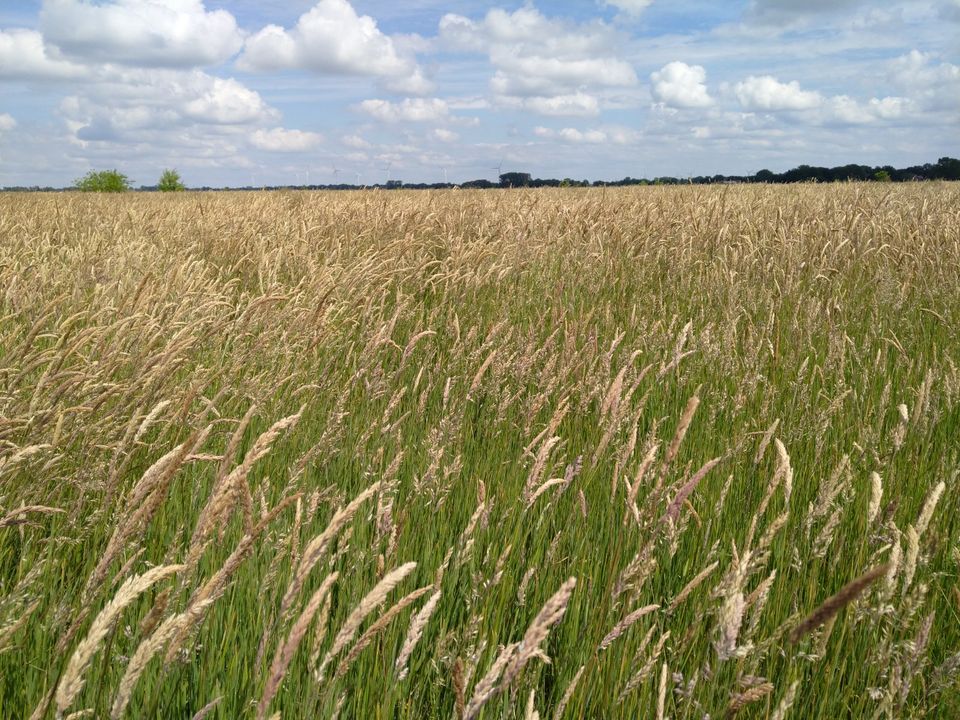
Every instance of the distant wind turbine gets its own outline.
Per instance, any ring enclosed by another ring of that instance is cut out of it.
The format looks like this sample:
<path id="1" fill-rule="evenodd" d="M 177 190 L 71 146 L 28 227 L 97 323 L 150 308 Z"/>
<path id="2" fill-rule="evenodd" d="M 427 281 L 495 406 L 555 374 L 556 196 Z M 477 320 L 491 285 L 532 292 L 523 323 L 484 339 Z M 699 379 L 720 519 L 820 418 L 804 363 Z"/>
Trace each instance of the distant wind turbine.
<path id="1" fill-rule="evenodd" d="M 386 167 L 380 169 L 385 172 L 385 182 L 389 182 L 390 178 L 390 172 L 392 168 L 393 163 L 391 160 Z"/>
<path id="2" fill-rule="evenodd" d="M 332 173 L 334 178 L 335 184 L 341 171 L 340 170 L 335 164 L 332 169 Z"/>
<path id="3" fill-rule="evenodd" d="M 504 162 L 502 158 L 498 165 L 491 168 L 497 171 L 497 177 L 499 180 L 499 177 L 502 173 L 502 169 Z"/>
<path id="4" fill-rule="evenodd" d="M 358 171 L 355 174 L 356 180 L 356 184 L 360 187 L 361 173 L 362 172 Z"/>

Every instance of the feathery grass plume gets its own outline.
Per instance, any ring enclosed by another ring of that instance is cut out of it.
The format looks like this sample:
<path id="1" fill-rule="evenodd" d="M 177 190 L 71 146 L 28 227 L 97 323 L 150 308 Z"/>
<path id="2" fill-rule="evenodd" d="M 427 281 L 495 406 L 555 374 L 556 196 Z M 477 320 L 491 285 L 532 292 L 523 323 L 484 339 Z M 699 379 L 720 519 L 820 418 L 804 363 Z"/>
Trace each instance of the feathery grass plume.
<path id="1" fill-rule="evenodd" d="M 652 604 L 640 608 L 630 613 L 614 626 L 614 627 L 602 640 L 598 647 L 599 651 L 605 650 L 610 645 L 640 619 L 645 616 L 659 609 L 660 605 Z"/>
<path id="2" fill-rule="evenodd" d="M 13 648 L 5 645 L 8 639 L 12 638 L 19 630 L 27 624 L 31 616 L 41 603 L 41 599 L 37 598 L 28 604 L 20 614 L 18 618 L 0 628 L 0 654 Z"/>
<path id="3" fill-rule="evenodd" d="M 897 575 L 900 569 L 902 554 L 902 544 L 900 540 L 900 533 L 896 526 L 891 523 L 893 531 L 893 538 L 890 555 L 887 563 L 888 569 L 884 579 L 883 594 L 884 598 L 889 599 L 893 594 L 895 587 Z"/>
<path id="4" fill-rule="evenodd" d="M 673 461 L 676 457 L 699 405 L 700 401 L 698 394 L 694 394 L 689 400 L 676 428 L 674 436 L 668 448 L 660 468 L 655 488 L 655 492 L 659 492 L 668 471 Z"/>
<path id="5" fill-rule="evenodd" d="M 871 472 L 871 496 L 868 509 L 868 525 L 872 525 L 879 513 L 883 492 L 883 486 L 881 476 L 876 472 Z"/>
<path id="6" fill-rule="evenodd" d="M 737 555 L 735 546 L 733 564 L 723 582 L 723 602 L 719 617 L 719 637 L 715 643 L 718 658 L 722 661 L 741 656 L 748 647 L 737 647 L 738 640 L 746 604 L 743 588 L 748 576 L 752 553 L 748 550 L 744 552 L 742 557 Z"/>
<path id="7" fill-rule="evenodd" d="M 939 501 L 946 488 L 945 482 L 940 481 L 929 494 L 924 503 L 916 525 L 916 530 L 918 538 L 922 536 L 927 528 Z"/>
<path id="8" fill-rule="evenodd" d="M 556 708 L 553 716 L 553 720 L 562 720 L 566 708 L 573 695 L 585 669 L 585 665 L 582 665 L 568 684 Z"/>
<path id="9" fill-rule="evenodd" d="M 465 690 L 466 680 L 462 661 L 460 657 L 456 657 L 451 670 L 451 683 L 453 688 L 455 700 L 455 716 L 458 720 L 462 720 L 465 716 Z"/>
<path id="10" fill-rule="evenodd" d="M 769 682 L 763 682 L 733 697 L 727 707 L 727 718 L 734 717 L 745 707 L 769 695 L 774 689 L 774 685 Z"/>
<path id="11" fill-rule="evenodd" d="M 794 474 L 789 455 L 783 442 L 776 438 L 775 443 L 779 459 L 779 465 L 775 475 L 776 479 L 782 472 L 785 502 L 788 506 L 792 495 Z"/>
<path id="12" fill-rule="evenodd" d="M 524 720 L 540 720 L 539 714 L 535 707 L 535 690 L 531 689 L 529 694 L 524 716 Z"/>
<path id="13" fill-rule="evenodd" d="M 479 388 L 486 372 L 496 357 L 499 349 L 495 348 L 487 357 L 481 365 L 470 384 L 469 389 L 466 396 L 467 400 L 471 400 L 474 394 Z"/>
<path id="14" fill-rule="evenodd" d="M 535 497 L 532 490 L 539 485 L 553 450 L 561 440 L 559 436 L 554 436 L 545 441 L 538 452 L 523 490 L 523 497 L 524 501 L 528 507 L 532 504 Z"/>
<path id="15" fill-rule="evenodd" d="M 417 567 L 417 562 L 409 562 L 387 574 L 360 602 L 348 616 L 329 649 L 315 672 L 316 682 L 323 682 L 327 666 L 347 645 L 352 640 L 364 619 L 384 602 L 388 594 Z"/>
<path id="16" fill-rule="evenodd" d="M 263 694 L 257 707 L 256 716 L 259 720 L 264 718 L 274 697 L 279 689 L 284 675 L 312 621 L 321 604 L 325 599 L 339 576 L 338 572 L 333 572 L 325 578 L 321 585 L 310 599 L 291 629 L 286 641 L 277 647 L 268 673 L 267 680 Z"/>
<path id="17" fill-rule="evenodd" d="M 654 462 L 660 446 L 659 442 L 654 442 L 641 462 L 636 473 L 633 481 L 628 490 L 627 505 L 629 511 L 634 518 L 637 524 L 641 525 L 640 513 L 637 507 L 636 502 L 641 484 L 647 472 Z"/>
<path id="18" fill-rule="evenodd" d="M 430 596 L 424 605 L 411 619 L 409 628 L 394 665 L 397 673 L 397 679 L 402 680 L 407 676 L 409 660 L 438 604 L 441 597 L 441 592 L 439 588 Z"/>
<path id="19" fill-rule="evenodd" d="M 913 526 L 908 526 L 906 531 L 907 543 L 907 550 L 905 558 L 903 578 L 903 593 L 905 594 L 912 585 L 916 570 L 919 556 L 920 548 L 919 542 L 920 538 L 919 533 L 915 530 Z"/>
<path id="20" fill-rule="evenodd" d="M 168 645 L 165 662 L 171 662 L 193 631 L 202 621 L 209 606 L 223 595 L 232 582 L 235 574 L 243 562 L 253 550 L 254 543 L 264 531 L 283 511 L 303 496 L 299 492 L 283 499 L 259 521 L 250 534 L 244 535 L 216 573 L 192 594 L 187 604 L 187 611 L 195 607 L 203 607 L 204 612 L 185 614 L 185 621 L 177 627 L 176 632 Z"/>
<path id="21" fill-rule="evenodd" d="M 139 482 L 130 490 L 125 505 L 128 510 L 116 527 L 100 560 L 88 578 L 83 595 L 86 597 L 105 580 L 109 567 L 134 533 L 148 523 L 164 498 L 166 489 L 170 480 L 188 456 L 204 441 L 210 430 L 209 427 L 202 431 L 194 431 L 187 441 L 165 454 L 146 470 Z M 72 634 L 68 631 L 66 637 Z"/>
<path id="22" fill-rule="evenodd" d="M 888 564 L 880 564 L 846 585 L 836 594 L 828 598 L 799 624 L 793 630 L 790 635 L 790 642 L 796 643 L 812 630 L 829 620 L 847 605 L 854 600 L 874 582 L 886 574 L 889 568 Z"/>
<path id="23" fill-rule="evenodd" d="M 192 718 L 192 720 L 203 720 L 218 706 L 222 699 L 222 695 L 218 697 L 208 703 L 197 712 Z"/>
<path id="24" fill-rule="evenodd" d="M 171 615 L 159 624 L 155 632 L 140 643 L 127 664 L 124 674 L 121 678 L 111 711 L 111 720 L 118 720 L 122 718 L 129 703 L 135 686 L 152 658 L 163 649 L 166 645 L 184 625 L 203 615 L 214 601 L 208 598 L 203 602 L 192 604 L 182 613 Z"/>
<path id="25" fill-rule="evenodd" d="M 381 632 L 387 627 L 391 621 L 411 604 L 432 590 L 434 586 L 430 585 L 414 591 L 405 596 L 393 606 L 365 631 L 353 646 L 348 654 L 339 664 L 334 678 L 342 677 L 359 655 L 373 640 Z"/>
<path id="26" fill-rule="evenodd" d="M 657 720 L 664 720 L 665 704 L 667 692 L 668 677 L 669 673 L 667 663 L 663 661 L 661 669 L 658 692 L 657 709 L 656 716 Z"/>
<path id="27" fill-rule="evenodd" d="M 500 680 L 508 664 L 516 653 L 521 643 L 514 643 L 503 647 L 488 671 L 475 686 L 473 695 L 461 714 L 462 720 L 475 720 L 486 703 L 503 689 Z"/>
<path id="28" fill-rule="evenodd" d="M 683 504 L 705 476 L 723 459 L 719 457 L 708 461 L 695 473 L 691 477 L 677 492 L 675 497 L 668 506 L 664 514 L 664 519 L 670 522 L 675 521 Z"/>
<path id="29" fill-rule="evenodd" d="M 671 615 L 681 603 L 708 577 L 719 567 L 719 562 L 716 561 L 705 568 L 683 587 L 668 607 L 666 612 Z"/>
<path id="30" fill-rule="evenodd" d="M 152 585 L 174 574 L 182 569 L 182 565 L 157 566 L 140 575 L 132 577 L 125 581 L 111 601 L 107 603 L 94 620 L 86 636 L 76 647 L 59 682 L 55 695 L 57 713 L 62 716 L 82 689 L 85 681 L 83 676 L 93 657 L 112 626 L 124 609 Z"/>
<path id="31" fill-rule="evenodd" d="M 801 681 L 793 681 L 778 705 L 770 717 L 770 720 L 785 720 L 787 715 L 795 700 L 798 689 Z"/>
<path id="32" fill-rule="evenodd" d="M 627 683 L 617 698 L 622 701 L 627 695 L 638 687 L 651 675 L 667 641 L 668 641 L 671 635 L 669 630 L 660 636 L 656 645 L 648 658 L 641 667 Z M 637 657 L 645 650 L 653 634 L 655 628 L 651 627 L 641 643 L 637 652 Z"/>
<path id="33" fill-rule="evenodd" d="M 754 458 L 754 465 L 759 464 L 763 457 L 780 423 L 780 419 L 778 417 L 768 428 L 763 435 Z"/>
<path id="34" fill-rule="evenodd" d="M 902 446 L 905 438 L 909 423 L 909 414 L 907 406 L 901 403 L 898 407 L 899 423 L 893 431 L 892 440 L 893 447 L 895 452 L 899 450 Z"/>
<path id="35" fill-rule="evenodd" d="M 305 547 L 300 561 L 289 583 L 281 603 L 280 618 L 285 618 L 295 598 L 299 593 L 311 571 L 324 556 L 332 542 L 343 528 L 350 522 L 357 511 L 364 503 L 379 492 L 382 486 L 382 481 L 377 481 L 364 490 L 345 507 L 335 513 L 322 533 L 316 537 Z"/>
<path id="36" fill-rule="evenodd" d="M 67 511 L 60 508 L 37 505 L 31 505 L 29 506 L 23 506 L 7 512 L 0 520 L 0 528 L 21 525 L 28 522 L 26 516 L 29 514 L 61 514 Z"/>

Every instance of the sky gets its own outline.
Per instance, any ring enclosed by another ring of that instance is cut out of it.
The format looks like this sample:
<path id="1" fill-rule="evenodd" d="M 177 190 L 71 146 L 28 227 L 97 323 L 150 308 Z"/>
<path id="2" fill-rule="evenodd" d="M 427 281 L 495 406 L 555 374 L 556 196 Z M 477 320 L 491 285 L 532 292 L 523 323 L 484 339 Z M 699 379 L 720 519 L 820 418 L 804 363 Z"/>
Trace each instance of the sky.
<path id="1" fill-rule="evenodd" d="M 462 0 L 0 0 L 0 185 L 68 185 L 91 169 L 118 169 L 138 184 L 155 184 L 163 168 L 176 168 L 188 186 L 464 181 L 516 171 L 543 177 L 586 179 L 754 173 L 762 168 L 781 172 L 797 165 L 890 164 L 900 167 L 960 156 L 960 0 L 598 0 L 482 3 Z"/>

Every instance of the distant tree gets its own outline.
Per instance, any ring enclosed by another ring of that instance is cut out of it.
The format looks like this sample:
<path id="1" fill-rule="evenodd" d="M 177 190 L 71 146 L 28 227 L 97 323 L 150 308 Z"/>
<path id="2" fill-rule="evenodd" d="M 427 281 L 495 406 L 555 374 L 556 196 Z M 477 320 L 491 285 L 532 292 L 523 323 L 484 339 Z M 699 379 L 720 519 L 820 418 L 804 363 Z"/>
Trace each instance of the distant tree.
<path id="1" fill-rule="evenodd" d="M 948 157 L 941 157 L 935 168 L 936 178 L 948 180 L 960 180 L 960 160 Z"/>
<path id="2" fill-rule="evenodd" d="M 131 190 L 131 182 L 126 175 L 116 170 L 91 171 L 83 177 L 75 181 L 75 189 L 85 192 L 98 192 L 121 193 Z"/>
<path id="3" fill-rule="evenodd" d="M 178 172 L 172 169 L 165 169 L 162 174 L 158 183 L 157 189 L 162 192 L 174 192 L 183 191 L 186 189 Z"/>
<path id="4" fill-rule="evenodd" d="M 531 174 L 519 172 L 510 172 L 499 175 L 500 186 L 505 188 L 516 187 L 528 187 L 531 183 L 532 179 Z"/>
<path id="5" fill-rule="evenodd" d="M 890 173 L 886 170 L 882 169 L 877 171 L 873 174 L 873 179 L 878 182 L 891 182 L 892 180 Z"/>

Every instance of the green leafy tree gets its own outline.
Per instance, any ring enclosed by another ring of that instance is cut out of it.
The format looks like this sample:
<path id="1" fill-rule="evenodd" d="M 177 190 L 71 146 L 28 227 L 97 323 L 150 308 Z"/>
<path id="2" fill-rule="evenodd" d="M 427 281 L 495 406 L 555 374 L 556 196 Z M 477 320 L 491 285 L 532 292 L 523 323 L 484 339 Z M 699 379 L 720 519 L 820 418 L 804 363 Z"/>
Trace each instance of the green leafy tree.
<path id="1" fill-rule="evenodd" d="M 177 170 L 165 169 L 162 174 L 158 183 L 158 190 L 162 192 L 174 192 L 183 191 L 186 189 Z"/>
<path id="2" fill-rule="evenodd" d="M 75 188 L 80 191 L 87 192 L 106 192 L 119 193 L 129 191 L 132 183 L 126 175 L 116 170 L 91 171 L 75 182 Z"/>
<path id="3" fill-rule="evenodd" d="M 878 182 L 891 182 L 892 180 L 890 173 L 886 170 L 882 169 L 877 171 L 873 174 L 873 179 Z"/>

